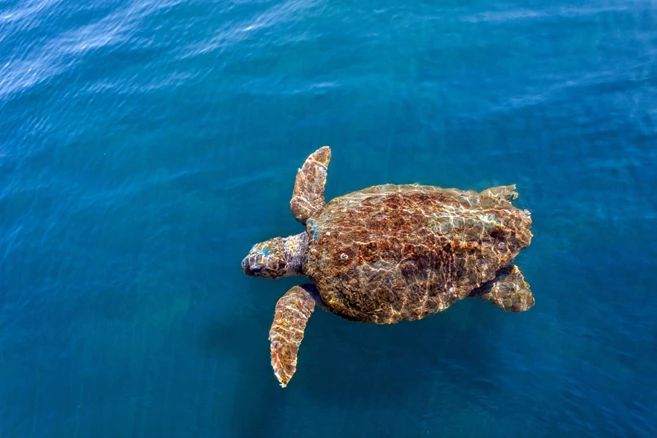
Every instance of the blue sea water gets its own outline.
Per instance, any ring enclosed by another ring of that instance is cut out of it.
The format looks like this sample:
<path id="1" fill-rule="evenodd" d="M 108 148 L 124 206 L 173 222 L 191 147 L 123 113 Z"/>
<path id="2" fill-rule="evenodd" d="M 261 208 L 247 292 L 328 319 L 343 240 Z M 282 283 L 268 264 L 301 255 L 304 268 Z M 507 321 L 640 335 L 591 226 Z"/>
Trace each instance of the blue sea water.
<path id="1" fill-rule="evenodd" d="M 120 437 L 657 437 L 657 195 L 657 3 L 647 0 L 465 1 L 221 0 L 89 0 L 0 0 L 0 434 L 1 438 Z M 274 281 L 244 277 L 239 263 L 253 243 L 302 231 L 288 210 L 295 173 L 307 155 L 326 143 L 333 148 L 326 195 L 330 198 L 375 184 L 411 182 L 479 190 L 493 185 L 518 184 L 518 206 L 532 211 L 534 241 L 516 260 L 535 293 L 536 304 L 528 313 L 506 314 L 488 303 L 466 299 L 441 314 L 416 322 L 381 327 L 350 322 L 318 310 L 312 315 L 300 353 L 298 371 L 288 388 L 280 389 L 270 367 L 267 336 L 276 300 L 303 277 Z"/>

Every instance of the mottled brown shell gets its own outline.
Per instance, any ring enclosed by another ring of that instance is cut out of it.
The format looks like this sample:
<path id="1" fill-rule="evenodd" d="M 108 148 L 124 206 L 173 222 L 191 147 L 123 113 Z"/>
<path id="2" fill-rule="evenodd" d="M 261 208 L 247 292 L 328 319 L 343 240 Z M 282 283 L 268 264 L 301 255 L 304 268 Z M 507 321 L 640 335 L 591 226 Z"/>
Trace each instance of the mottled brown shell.
<path id="1" fill-rule="evenodd" d="M 517 197 L 514 186 L 498 187 L 478 192 L 427 186 L 386 184 L 358 191 L 334 199 L 306 223 L 309 238 L 308 257 L 303 271 L 317 286 L 325 306 L 338 315 L 353 320 L 377 323 L 392 323 L 402 320 L 416 320 L 447 309 L 453 302 L 467 297 L 475 289 L 496 277 L 496 272 L 511 263 L 515 256 L 531 242 L 531 219 L 528 212 L 516 208 L 509 202 Z"/>

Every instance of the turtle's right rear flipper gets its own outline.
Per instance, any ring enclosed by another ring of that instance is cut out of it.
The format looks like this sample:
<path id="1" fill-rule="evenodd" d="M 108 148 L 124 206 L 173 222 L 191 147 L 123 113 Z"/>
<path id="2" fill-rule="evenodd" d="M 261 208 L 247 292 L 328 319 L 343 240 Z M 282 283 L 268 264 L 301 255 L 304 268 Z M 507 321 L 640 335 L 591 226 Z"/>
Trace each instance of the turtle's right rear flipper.
<path id="1" fill-rule="evenodd" d="M 315 307 L 315 300 L 313 296 L 318 292 L 313 284 L 306 284 L 301 286 L 294 286 L 277 302 L 274 319 L 269 334 L 272 367 L 276 376 L 282 387 L 285 387 L 292 377 L 296 370 L 298 350 L 304 336 L 304 332 L 307 322 Z"/>
<path id="2" fill-rule="evenodd" d="M 504 310 L 509 310 L 513 312 L 520 312 L 528 310 L 534 305 L 535 301 L 529 286 L 517 266 L 513 265 L 508 265 L 498 271 L 495 279 L 485 283 L 470 293 L 470 297 L 479 297 L 492 302 Z"/>

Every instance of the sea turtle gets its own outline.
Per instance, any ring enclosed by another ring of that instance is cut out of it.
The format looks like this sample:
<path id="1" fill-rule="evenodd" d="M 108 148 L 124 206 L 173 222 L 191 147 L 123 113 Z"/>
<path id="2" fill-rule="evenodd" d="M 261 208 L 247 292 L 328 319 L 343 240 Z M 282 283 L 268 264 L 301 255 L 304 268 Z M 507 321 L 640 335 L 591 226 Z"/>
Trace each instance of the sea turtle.
<path id="1" fill-rule="evenodd" d="M 417 320 L 445 310 L 458 300 L 475 296 L 490 301 L 506 311 L 519 312 L 527 310 L 534 305 L 534 298 L 519 269 L 511 263 L 521 250 L 529 246 L 532 237 L 530 212 L 514 207 L 510 201 L 516 199 L 515 185 L 494 187 L 479 192 L 414 184 L 398 185 L 389 184 L 374 186 L 338 197 L 325 204 L 324 192 L 331 149 L 326 145 L 309 156 L 297 174 L 290 206 L 294 217 L 306 227 L 305 231 L 289 237 L 277 237 L 253 246 L 241 264 L 246 275 L 276 279 L 285 276 L 306 275 L 312 283 L 294 286 L 277 302 L 274 319 L 269 334 L 272 368 L 282 387 L 286 386 L 296 371 L 298 351 L 307 322 L 316 305 L 348 320 L 389 325 L 404 320 Z"/>

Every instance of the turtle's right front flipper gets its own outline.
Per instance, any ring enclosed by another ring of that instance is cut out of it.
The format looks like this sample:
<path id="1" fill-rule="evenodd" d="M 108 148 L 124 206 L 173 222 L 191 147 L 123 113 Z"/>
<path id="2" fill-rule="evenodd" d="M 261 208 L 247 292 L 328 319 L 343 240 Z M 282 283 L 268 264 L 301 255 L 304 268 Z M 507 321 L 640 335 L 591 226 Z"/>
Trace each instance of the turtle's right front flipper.
<path id="1" fill-rule="evenodd" d="M 310 284 L 293 287 L 277 302 L 274 319 L 269 334 L 272 367 L 276 376 L 282 387 L 285 387 L 292 377 L 296 370 L 298 350 L 303 337 L 307 322 L 315 307 L 315 300 L 314 296 L 318 296 L 318 292 L 314 285 Z"/>
<path id="2" fill-rule="evenodd" d="M 526 311 L 534 305 L 535 301 L 529 286 L 517 266 L 513 265 L 509 265 L 499 270 L 495 279 L 485 283 L 470 293 L 471 297 L 477 296 L 484 300 L 490 301 L 504 310 L 509 310 L 513 312 L 519 312 Z"/>

